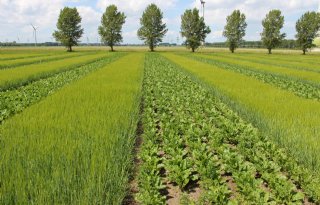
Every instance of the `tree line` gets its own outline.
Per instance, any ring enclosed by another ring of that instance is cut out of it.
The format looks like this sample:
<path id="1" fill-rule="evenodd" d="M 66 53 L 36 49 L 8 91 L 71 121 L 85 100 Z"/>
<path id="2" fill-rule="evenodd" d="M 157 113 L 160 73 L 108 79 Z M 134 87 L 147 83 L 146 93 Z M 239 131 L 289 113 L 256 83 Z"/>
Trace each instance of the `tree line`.
<path id="1" fill-rule="evenodd" d="M 253 41 L 249 41 L 245 40 L 239 44 L 239 48 L 267 48 L 267 47 L 261 40 Z M 288 49 L 296 49 L 294 50 L 300 49 L 297 44 L 297 41 L 292 39 L 285 39 L 280 42 L 282 43 L 278 45 L 277 48 Z M 210 47 L 223 48 L 228 47 L 228 46 L 227 42 L 220 42 L 208 43 L 208 41 L 205 45 L 207 46 L 205 47 Z"/>
<path id="2" fill-rule="evenodd" d="M 163 13 L 156 4 L 150 4 L 144 11 L 140 20 L 140 27 L 137 33 L 138 38 L 144 41 L 145 44 L 149 46 L 150 51 L 154 51 L 157 45 L 161 43 L 168 30 L 166 25 L 163 21 Z M 59 42 L 68 48 L 68 51 L 72 51 L 72 47 L 78 45 L 79 40 L 82 36 L 84 31 L 81 25 L 81 17 L 76 8 L 65 7 L 60 12 L 57 24 L 57 29 L 53 34 L 54 38 Z M 194 53 L 200 46 L 204 44 L 207 36 L 211 33 L 211 29 L 205 23 L 203 17 L 200 17 L 199 10 L 195 8 L 193 9 L 187 9 L 181 17 L 181 36 L 185 38 L 184 45 Z M 119 11 L 116 5 L 109 5 L 106 9 L 101 18 L 101 24 L 98 28 L 98 32 L 101 37 L 101 41 L 108 46 L 114 51 L 114 46 L 123 41 L 122 32 L 122 27 L 126 20 L 125 14 Z M 271 10 L 262 21 L 263 30 L 261 34 L 261 44 L 268 49 L 268 53 L 271 54 L 273 49 L 282 45 L 285 40 L 286 34 L 281 32 L 284 24 L 284 17 L 280 10 Z M 314 12 L 305 12 L 296 23 L 296 42 L 298 47 L 306 54 L 307 50 L 315 46 L 313 42 L 315 38 L 319 36 L 320 22 L 320 13 Z M 239 10 L 235 10 L 226 19 L 226 24 L 222 35 L 227 38 L 226 43 L 232 53 L 244 42 L 244 38 L 246 34 L 247 23 L 245 14 Z"/>

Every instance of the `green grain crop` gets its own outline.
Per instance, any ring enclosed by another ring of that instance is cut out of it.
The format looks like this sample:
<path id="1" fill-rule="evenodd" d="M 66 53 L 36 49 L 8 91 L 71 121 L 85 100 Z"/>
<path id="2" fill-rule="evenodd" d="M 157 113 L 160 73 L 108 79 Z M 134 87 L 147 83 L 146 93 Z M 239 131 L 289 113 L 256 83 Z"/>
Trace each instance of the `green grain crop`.
<path id="1" fill-rule="evenodd" d="M 172 54 L 164 54 L 167 58 L 181 66 L 209 84 L 214 86 L 219 92 L 230 98 L 229 104 L 237 104 L 246 111 L 245 115 L 254 123 L 266 126 L 262 129 L 272 135 L 274 140 L 287 149 L 303 164 L 315 171 L 319 173 L 320 167 L 320 158 L 318 154 L 320 152 L 319 139 L 320 128 L 319 124 L 320 120 L 320 105 L 318 101 L 304 99 L 296 96 L 290 92 L 279 89 L 255 79 L 210 65 Z"/>
<path id="2" fill-rule="evenodd" d="M 135 140 L 135 131 L 138 118 L 141 91 L 143 60 L 145 56 L 141 53 L 126 56 L 111 64 L 66 87 L 37 104 L 28 108 L 22 113 L 6 121 L 1 128 L 0 143 L 0 204 L 120 204 L 126 195 L 127 183 L 132 160 L 132 150 Z"/>
<path id="3" fill-rule="evenodd" d="M 31 65 L 26 66 L 20 69 L 12 69 L 0 70 L 0 90 L 4 90 L 9 89 L 12 87 L 16 87 L 24 84 L 53 74 L 86 64 L 97 60 L 107 56 L 109 54 L 101 53 L 96 54 L 92 54 L 84 56 L 75 57 L 68 59 L 58 60 L 41 64 Z"/>
<path id="4" fill-rule="evenodd" d="M 204 58 L 207 58 L 237 66 L 244 66 L 249 68 L 268 72 L 280 74 L 289 76 L 304 80 L 310 81 L 314 83 L 318 83 L 320 86 L 320 73 L 316 72 L 312 72 L 300 69 L 294 69 L 285 67 L 281 67 L 274 65 L 277 63 L 272 64 L 272 60 L 269 65 L 262 64 L 260 63 L 252 62 L 252 60 L 244 60 L 236 58 L 231 58 L 223 56 L 215 57 L 217 56 L 201 55 L 197 55 L 195 56 L 200 56 Z"/>

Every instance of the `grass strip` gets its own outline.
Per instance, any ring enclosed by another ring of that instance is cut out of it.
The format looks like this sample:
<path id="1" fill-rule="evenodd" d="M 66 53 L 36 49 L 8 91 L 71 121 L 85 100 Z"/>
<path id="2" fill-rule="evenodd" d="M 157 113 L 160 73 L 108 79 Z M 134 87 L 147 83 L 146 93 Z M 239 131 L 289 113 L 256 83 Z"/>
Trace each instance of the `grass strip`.
<path id="1" fill-rule="evenodd" d="M 66 54 L 58 53 L 53 55 L 43 56 L 35 58 L 28 58 L 6 61 L 2 61 L 0 64 L 0 70 L 7 69 L 20 68 L 24 68 L 24 66 L 36 64 L 40 64 L 53 61 L 65 59 L 82 56 L 86 55 L 90 55 L 90 53 L 83 53 L 78 52 L 76 53 L 64 53 Z M 95 54 L 93 53 L 91 53 L 91 54 Z"/>
<path id="2" fill-rule="evenodd" d="M 284 62 L 277 58 L 269 58 L 265 56 L 261 56 L 259 55 L 255 56 L 231 55 L 227 55 L 215 53 L 216 54 L 206 54 L 212 56 L 217 56 L 225 58 L 225 57 L 228 58 L 232 59 L 236 61 L 241 61 L 257 63 L 263 65 L 280 68 L 290 69 L 294 69 L 300 71 L 307 71 L 311 72 L 320 73 L 320 69 L 316 68 L 320 66 L 316 63 L 318 62 L 313 62 L 313 64 L 309 63 L 300 63 L 300 61 L 296 62 L 294 58 L 289 56 L 286 56 L 290 59 L 289 60 Z M 288 70 L 289 72 L 290 74 L 290 70 Z"/>
<path id="3" fill-rule="evenodd" d="M 261 81 L 275 86 L 279 88 L 293 92 L 297 96 L 305 98 L 310 99 L 320 100 L 320 85 L 312 82 L 294 78 L 292 77 L 270 72 L 262 71 L 241 65 L 222 62 L 201 56 L 187 55 L 188 57 L 196 60 L 202 62 L 221 68 L 234 71 L 242 74 L 248 76 L 255 78 Z"/>
<path id="4" fill-rule="evenodd" d="M 105 57 L 110 54 L 104 53 L 99 53 L 101 54 L 96 54 L 83 56 L 79 56 L 68 59 L 57 60 L 52 62 L 48 62 L 43 64 L 30 65 L 25 67 L 22 69 L 14 69 L 0 70 L 0 91 L 12 90 L 30 83 L 37 80 L 49 77 L 58 73 L 68 70 L 96 61 Z"/>
<path id="5" fill-rule="evenodd" d="M 135 139 L 135 131 L 138 119 L 141 85 L 142 81 L 143 53 L 128 55 L 113 63 L 62 89 L 34 106 L 29 107 L 24 112 L 9 119 L 1 126 L 0 148 L 0 177 L 1 181 L 0 194 L 0 204 L 120 204 L 126 194 L 128 182 L 128 175 L 132 165 L 132 151 Z"/>
<path id="6" fill-rule="evenodd" d="M 0 92 L 0 124 L 6 119 L 17 113 L 19 113 L 29 106 L 39 101 L 45 97 L 55 92 L 67 84 L 69 84 L 102 67 L 109 63 L 111 63 L 123 55 L 117 54 L 82 66 L 78 67 L 74 69 L 59 73 L 51 77 L 39 80 L 25 86 L 19 87 L 18 89 Z"/>
<path id="7" fill-rule="evenodd" d="M 295 66 L 288 66 L 278 65 L 278 61 L 270 59 L 262 61 L 259 57 L 252 57 L 248 58 L 239 56 L 232 56 L 217 54 L 219 55 L 214 55 L 206 54 L 208 55 L 203 55 L 219 61 L 228 63 L 233 64 L 245 66 L 254 69 L 270 72 L 277 73 L 298 78 L 305 80 L 316 82 L 319 82 L 320 76 L 320 69 L 312 69 L 316 66 L 315 64 L 309 68 L 308 68 L 303 64 L 299 64 L 295 63 Z"/>

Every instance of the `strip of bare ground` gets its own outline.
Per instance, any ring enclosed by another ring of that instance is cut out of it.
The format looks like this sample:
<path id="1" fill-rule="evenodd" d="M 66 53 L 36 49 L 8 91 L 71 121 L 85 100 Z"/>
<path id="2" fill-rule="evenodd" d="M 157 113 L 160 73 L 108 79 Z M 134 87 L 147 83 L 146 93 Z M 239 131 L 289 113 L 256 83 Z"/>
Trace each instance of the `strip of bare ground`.
<path id="1" fill-rule="evenodd" d="M 142 118 L 144 111 L 144 105 L 143 98 L 140 105 L 139 115 L 139 119 L 135 135 L 135 144 L 132 153 L 134 157 L 133 160 L 133 164 L 132 173 L 129 177 L 129 185 L 127 195 L 124 199 L 122 203 L 122 205 L 136 205 L 140 204 L 135 200 L 135 194 L 138 193 L 138 187 L 137 176 L 139 168 L 139 166 L 141 163 L 140 159 L 138 158 L 138 154 L 140 150 L 141 145 L 143 141 L 142 136 L 144 132 L 143 124 L 142 122 Z"/>

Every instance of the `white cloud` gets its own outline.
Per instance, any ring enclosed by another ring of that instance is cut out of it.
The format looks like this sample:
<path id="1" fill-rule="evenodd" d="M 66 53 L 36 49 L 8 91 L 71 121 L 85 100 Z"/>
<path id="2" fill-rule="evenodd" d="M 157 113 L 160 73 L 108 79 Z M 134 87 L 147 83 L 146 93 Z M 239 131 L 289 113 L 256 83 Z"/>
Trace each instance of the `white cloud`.
<path id="1" fill-rule="evenodd" d="M 39 33 L 49 28 L 54 28 L 58 14 L 63 5 L 64 1 L 62 0 L 53 0 L 50 2 L 50 6 L 48 6 L 48 3 L 41 0 L 34 0 L 30 1 L 20 0 L 0 0 L 0 25 L 5 26 L 5 30 L 1 31 L 0 36 L 1 40 L 5 38 L 9 38 L 9 40 L 16 40 L 17 36 L 19 36 L 20 40 L 26 42 L 29 38 L 31 41 L 32 35 L 32 28 L 30 25 L 31 23 L 38 27 L 39 27 L 38 32 Z M 46 37 L 39 35 L 39 41 L 42 41 L 46 39 Z"/>
<path id="2" fill-rule="evenodd" d="M 103 11 L 108 6 L 106 5 L 116 4 L 119 9 L 127 14 L 136 14 L 141 15 L 141 13 L 149 4 L 154 3 L 158 5 L 161 9 L 167 9 L 167 8 L 175 6 L 177 0 L 129 0 L 98 0 L 97 5 L 97 7 Z"/>
<path id="3" fill-rule="evenodd" d="M 82 39 L 80 40 L 87 43 L 88 39 L 90 43 L 97 42 L 98 42 L 97 38 L 99 37 L 98 34 L 98 26 L 100 25 L 100 21 L 102 14 L 102 12 L 98 12 L 92 8 L 87 6 L 78 6 L 77 8 L 81 17 L 82 17 L 82 26 L 84 29 L 84 34 Z"/>
<path id="4" fill-rule="evenodd" d="M 180 28 L 180 16 L 185 8 L 200 7 L 200 1 L 192 0 L 188 3 L 184 0 L 86 0 L 0 0 L 0 41 L 11 41 L 19 39 L 24 42 L 28 41 L 33 42 L 31 23 L 39 27 L 38 34 L 38 40 L 41 42 L 52 40 L 51 34 L 55 28 L 60 9 L 67 5 L 76 5 L 82 17 L 82 26 L 85 30 L 85 34 L 82 40 L 86 43 L 88 37 L 91 42 L 96 42 L 98 37 L 97 28 L 100 23 L 101 16 L 107 5 L 114 4 L 118 6 L 119 10 L 125 12 L 127 18 L 124 27 L 124 43 L 141 43 L 136 36 L 137 30 L 139 27 L 139 20 L 143 11 L 149 3 L 155 3 L 161 8 L 164 13 L 164 20 L 167 24 L 169 31 L 164 41 L 174 41 L 179 34 Z M 223 40 L 221 33 L 224 27 L 226 21 L 226 17 L 235 9 L 239 9 L 247 15 L 248 29 L 246 38 L 251 39 L 259 39 L 259 34 L 256 32 L 261 30 L 261 21 L 269 10 L 274 9 L 278 9 L 282 10 L 285 17 L 285 24 L 284 31 L 288 33 L 288 38 L 293 38 L 295 31 L 295 22 L 305 11 L 318 10 L 319 0 L 287 0 L 283 1 L 275 0 L 206 0 L 206 22 L 213 31 L 208 37 L 208 41 L 219 41 Z"/>
<path id="5" fill-rule="evenodd" d="M 248 26 L 248 34 L 245 38 L 249 40 L 258 40 L 260 37 L 260 31 L 257 35 L 257 30 L 262 30 L 261 22 L 267 13 L 272 9 L 280 9 L 285 17 L 286 21 L 284 28 L 285 32 L 286 31 L 292 32 L 288 36 L 293 39 L 294 35 L 294 31 L 295 21 L 305 12 L 309 10 L 317 10 L 319 4 L 319 0 L 287 0 L 283 1 L 275 0 L 264 0 L 266 1 L 258 0 L 207 0 L 205 6 L 205 18 L 206 22 L 211 28 L 213 32 L 209 35 L 208 40 L 216 40 L 218 37 L 220 41 L 223 40 L 222 35 L 219 38 L 216 32 L 217 31 L 223 30 L 224 26 L 226 22 L 226 17 L 231 14 L 233 10 L 238 9 L 246 15 Z M 189 6 L 200 8 L 200 1 L 195 1 Z"/>
<path id="6" fill-rule="evenodd" d="M 140 24 L 140 18 L 142 14 L 142 13 L 149 4 L 154 3 L 164 12 L 169 8 L 173 8 L 176 4 L 178 0 L 165 0 L 167 1 L 161 0 L 98 0 L 96 6 L 100 11 L 104 12 L 105 8 L 109 5 L 114 4 L 117 6 L 120 11 L 124 12 L 127 17 L 126 22 L 123 27 L 124 31 L 124 42 L 131 42 L 141 43 L 143 42 L 139 40 L 137 36 L 137 30 Z M 164 22 L 168 24 L 169 20 L 164 18 Z M 125 37 L 130 37 L 129 40 Z M 165 17 L 165 13 L 164 13 L 164 17 Z"/>

